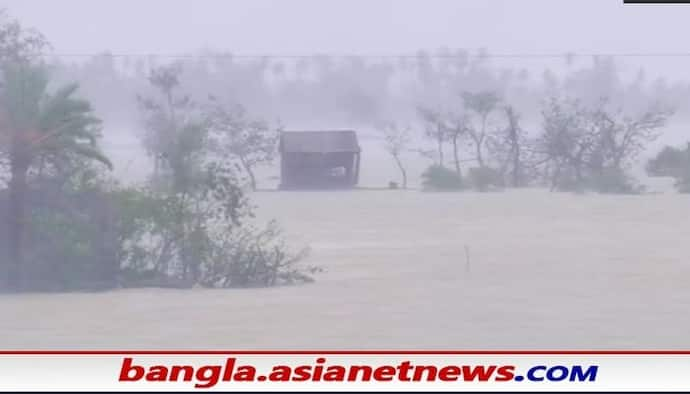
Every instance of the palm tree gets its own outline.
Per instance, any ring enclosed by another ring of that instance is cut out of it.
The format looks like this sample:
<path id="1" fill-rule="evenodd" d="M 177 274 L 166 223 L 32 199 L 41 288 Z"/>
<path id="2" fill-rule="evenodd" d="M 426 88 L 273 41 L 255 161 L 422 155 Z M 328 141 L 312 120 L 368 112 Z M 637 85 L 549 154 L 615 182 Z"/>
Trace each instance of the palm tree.
<path id="1" fill-rule="evenodd" d="M 0 143 L 9 156 L 11 175 L 9 184 L 8 239 L 8 250 L 9 264 L 7 278 L 9 286 L 20 286 L 24 256 L 24 240 L 29 170 L 39 162 L 51 164 L 57 169 L 69 158 L 78 157 L 99 161 L 112 169 L 112 164 L 98 149 L 97 140 L 100 135 L 100 120 L 93 116 L 90 103 L 73 97 L 78 85 L 73 84 L 62 87 L 51 93 L 47 90 L 49 81 L 45 68 L 25 62 L 5 63 L 2 68 L 2 84 L 0 88 Z"/>

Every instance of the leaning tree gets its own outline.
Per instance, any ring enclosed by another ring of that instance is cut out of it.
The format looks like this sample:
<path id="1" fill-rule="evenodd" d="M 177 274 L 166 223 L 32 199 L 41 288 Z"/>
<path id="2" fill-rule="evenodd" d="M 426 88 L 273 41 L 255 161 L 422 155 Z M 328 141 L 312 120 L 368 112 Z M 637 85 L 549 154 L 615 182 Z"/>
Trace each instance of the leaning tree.
<path id="1" fill-rule="evenodd" d="M 438 163 L 440 166 L 444 166 L 444 153 L 443 146 L 448 139 L 447 129 L 446 129 L 441 112 L 424 106 L 419 106 L 416 110 L 424 125 L 424 133 L 425 137 L 435 142 L 438 156 Z"/>
<path id="2" fill-rule="evenodd" d="M 392 156 L 401 174 L 402 182 L 402 188 L 407 189 L 407 172 L 401 160 L 401 156 L 408 146 L 411 138 L 411 130 L 409 126 L 400 127 L 396 124 L 391 122 L 379 127 L 383 138 L 384 149 Z"/>
<path id="3" fill-rule="evenodd" d="M 462 92 L 462 96 L 465 108 L 469 112 L 475 113 L 479 118 L 479 124 L 468 128 L 467 132 L 473 143 L 476 153 L 476 157 L 477 163 L 480 168 L 485 166 L 485 162 L 483 154 L 484 147 L 487 142 L 488 134 L 488 123 L 490 115 L 496 110 L 501 99 L 495 92 L 487 91 L 475 92 Z"/>
<path id="4" fill-rule="evenodd" d="M 211 103 L 209 107 L 207 119 L 209 123 L 212 145 L 216 153 L 227 156 L 232 159 L 237 161 L 249 178 L 252 190 L 257 190 L 257 182 L 255 172 L 257 166 L 270 163 L 275 159 L 281 127 L 273 127 L 266 121 L 251 117 L 242 105 L 225 105 L 214 97 L 210 97 Z"/>

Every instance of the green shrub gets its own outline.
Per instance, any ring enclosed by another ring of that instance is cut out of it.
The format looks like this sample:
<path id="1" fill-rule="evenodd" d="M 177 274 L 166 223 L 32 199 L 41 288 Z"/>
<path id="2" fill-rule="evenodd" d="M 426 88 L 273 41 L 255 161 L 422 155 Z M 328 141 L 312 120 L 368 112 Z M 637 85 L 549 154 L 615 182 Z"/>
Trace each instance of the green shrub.
<path id="1" fill-rule="evenodd" d="M 587 183 L 589 187 L 588 188 L 601 193 L 614 194 L 638 194 L 643 191 L 643 187 L 635 182 L 636 181 L 623 170 L 615 168 L 608 168 L 591 176 Z"/>
<path id="2" fill-rule="evenodd" d="M 310 253 L 306 248 L 293 252 L 285 244 L 281 230 L 275 221 L 271 221 L 265 228 L 261 229 L 247 226 L 232 232 L 219 233 L 215 237 L 212 252 L 203 265 L 200 284 L 206 287 L 262 287 L 310 282 L 314 281 L 312 275 L 321 271 L 319 267 L 301 265 L 301 261 Z"/>
<path id="3" fill-rule="evenodd" d="M 578 177 L 573 169 L 566 168 L 561 170 L 552 184 L 552 188 L 561 191 L 573 192 L 577 193 L 594 192 L 609 194 L 638 194 L 644 191 L 644 187 L 642 186 L 624 170 L 616 167 L 608 167 L 603 169 L 591 170 L 582 170 Z"/>
<path id="4" fill-rule="evenodd" d="M 669 176 L 675 178 L 676 182 L 675 185 L 678 191 L 682 193 L 690 193 L 690 142 L 685 149 L 681 149 L 672 147 L 666 147 L 647 163 L 646 167 L 647 173 L 651 176 Z"/>
<path id="5" fill-rule="evenodd" d="M 668 146 L 666 146 L 653 158 L 648 161 L 645 168 L 648 175 L 653 177 L 664 176 L 669 176 L 677 178 L 681 177 L 690 171 L 690 146 L 684 150 Z"/>
<path id="6" fill-rule="evenodd" d="M 423 188 L 427 190 L 461 190 L 463 187 L 463 182 L 461 176 L 456 172 L 439 165 L 432 165 L 425 170 L 421 175 Z"/>
<path id="7" fill-rule="evenodd" d="M 119 263 L 114 246 L 117 236 L 113 230 L 112 207 L 109 203 L 107 194 L 101 191 L 64 189 L 47 183 L 33 185 L 27 199 L 28 205 L 25 239 L 28 247 L 25 252 L 25 263 L 22 268 L 23 274 L 22 288 L 26 290 L 41 291 L 86 290 L 112 288 L 116 286 L 116 276 L 119 269 Z"/>
<path id="8" fill-rule="evenodd" d="M 500 188 L 504 187 L 504 180 L 500 171 L 490 167 L 485 166 L 483 167 L 475 167 L 470 169 L 469 172 L 470 181 L 473 188 L 479 191 L 487 191 L 492 188 Z"/>
<path id="9" fill-rule="evenodd" d="M 275 222 L 270 222 L 266 228 L 260 229 L 251 225 L 252 211 L 241 189 L 235 187 L 236 183 L 229 174 L 216 167 L 209 167 L 208 190 L 199 194 L 188 194 L 183 197 L 144 189 L 119 190 L 113 194 L 118 210 L 118 252 L 122 266 L 120 277 L 121 284 L 126 287 L 152 286 L 159 287 L 256 287 L 311 282 L 313 275 L 321 270 L 316 267 L 301 265 L 301 261 L 306 257 L 307 249 L 293 252 L 285 244 L 281 231 Z"/>

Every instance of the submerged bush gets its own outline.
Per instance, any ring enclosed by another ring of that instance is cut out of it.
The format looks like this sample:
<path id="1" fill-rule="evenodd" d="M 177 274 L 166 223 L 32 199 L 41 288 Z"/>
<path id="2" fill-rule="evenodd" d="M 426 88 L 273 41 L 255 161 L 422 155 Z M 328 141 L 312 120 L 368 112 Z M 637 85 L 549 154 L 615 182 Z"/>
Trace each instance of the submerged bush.
<path id="1" fill-rule="evenodd" d="M 290 251 L 286 245 L 282 236 L 282 232 L 276 222 L 272 221 L 264 228 L 242 228 L 230 233 L 219 234 L 209 259 L 205 262 L 200 283 L 207 287 L 260 287 L 310 282 L 314 281 L 312 275 L 322 270 L 318 267 L 301 265 L 301 261 L 308 255 L 309 250 L 305 248 L 295 252 Z"/>
<path id="2" fill-rule="evenodd" d="M 113 226 L 112 210 L 106 193 L 99 189 L 77 188 L 73 185 L 60 182 L 42 180 L 31 182 L 27 197 L 27 212 L 25 226 L 25 238 L 27 247 L 24 251 L 24 264 L 22 268 L 22 284 L 18 290 L 45 291 L 78 290 L 112 288 L 116 286 L 115 278 L 119 269 L 119 262 L 114 248 L 116 237 Z M 0 207 L 7 207 L 7 190 L 0 190 Z M 4 222 L 0 229 L 0 238 L 6 239 Z M 3 252 L 0 259 L 5 257 Z"/>
<path id="3" fill-rule="evenodd" d="M 680 179 L 678 179 L 675 185 L 678 191 L 685 194 L 690 193 L 690 174 L 689 174 L 684 177 Z"/>
<path id="4" fill-rule="evenodd" d="M 678 178 L 682 177 L 690 171 L 690 143 L 689 146 L 684 150 L 668 146 L 664 147 L 656 156 L 648 161 L 645 168 L 648 175 L 653 176 L 668 176 Z"/>
<path id="5" fill-rule="evenodd" d="M 486 166 L 478 167 L 470 168 L 469 175 L 472 187 L 479 191 L 487 191 L 492 188 L 500 188 L 504 187 L 504 180 L 502 174 L 496 169 Z"/>
<path id="6" fill-rule="evenodd" d="M 591 192 L 596 192 L 606 194 L 638 194 L 644 191 L 644 187 L 640 184 L 624 170 L 616 167 L 608 167 L 610 168 L 599 169 L 595 171 L 581 171 L 579 174 L 570 169 L 561 169 L 557 176 L 552 180 L 551 189 L 555 190 L 580 193 Z"/>
<path id="7" fill-rule="evenodd" d="M 320 271 L 318 267 L 300 265 L 309 252 L 306 248 L 293 253 L 287 246 L 277 223 L 271 222 L 264 230 L 249 225 L 233 226 L 215 216 L 204 218 L 184 234 L 176 228 L 177 224 L 165 211 L 177 204 L 157 199 L 145 190 L 135 191 L 119 192 L 121 213 L 119 253 L 123 263 L 120 278 L 121 285 L 128 287 L 147 286 L 170 287 L 190 287 L 196 285 L 207 287 L 255 287 L 302 283 L 314 281 L 312 275 Z M 184 212 L 193 218 L 196 213 Z"/>
<path id="8" fill-rule="evenodd" d="M 196 285 L 207 287 L 251 287 L 290 284 L 313 281 L 312 275 L 320 271 L 317 267 L 299 265 L 307 255 L 307 249 L 293 252 L 287 247 L 277 223 L 271 221 L 266 228 L 260 229 L 248 223 L 253 217 L 252 208 L 231 173 L 222 167 L 209 166 L 202 193 L 181 195 L 175 194 L 162 194 L 146 189 L 120 190 L 114 194 L 119 210 L 118 231 L 120 235 L 118 249 L 123 269 L 121 279 L 124 286 L 143 286 L 188 287 Z"/>
<path id="9" fill-rule="evenodd" d="M 461 190 L 463 187 L 463 182 L 461 177 L 458 173 L 454 171 L 439 165 L 432 165 L 425 170 L 421 175 L 423 188 L 427 190 Z"/>
<path id="10" fill-rule="evenodd" d="M 681 149 L 667 146 L 655 157 L 648 161 L 646 168 L 648 175 L 655 177 L 665 176 L 672 177 L 676 180 L 675 185 L 677 190 L 682 193 L 690 193 L 690 142 L 685 149 Z"/>
<path id="11" fill-rule="evenodd" d="M 587 185 L 589 189 L 602 193 L 611 194 L 639 194 L 645 189 L 635 181 L 631 176 L 621 169 L 613 168 L 603 169 L 600 173 L 593 174 L 589 180 Z"/>

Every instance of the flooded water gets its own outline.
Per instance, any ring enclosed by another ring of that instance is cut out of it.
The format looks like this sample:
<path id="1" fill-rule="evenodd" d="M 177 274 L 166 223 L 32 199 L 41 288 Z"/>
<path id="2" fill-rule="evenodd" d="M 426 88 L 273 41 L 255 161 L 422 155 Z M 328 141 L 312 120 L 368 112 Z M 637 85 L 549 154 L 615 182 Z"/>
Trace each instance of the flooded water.
<path id="1" fill-rule="evenodd" d="M 627 196 L 577 195 L 530 190 L 495 193 L 432 193 L 384 190 L 340 192 L 267 192 L 253 194 L 262 219 L 275 217 L 283 224 L 293 245 L 311 245 L 312 252 L 308 262 L 326 268 L 311 285 L 266 289 L 230 290 L 177 290 L 143 289 L 91 294 L 37 294 L 0 297 L 0 348 L 147 348 L 302 349 L 405 348 L 409 349 L 658 348 L 687 348 L 690 343 L 690 241 L 690 199 L 674 194 Z"/>

